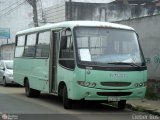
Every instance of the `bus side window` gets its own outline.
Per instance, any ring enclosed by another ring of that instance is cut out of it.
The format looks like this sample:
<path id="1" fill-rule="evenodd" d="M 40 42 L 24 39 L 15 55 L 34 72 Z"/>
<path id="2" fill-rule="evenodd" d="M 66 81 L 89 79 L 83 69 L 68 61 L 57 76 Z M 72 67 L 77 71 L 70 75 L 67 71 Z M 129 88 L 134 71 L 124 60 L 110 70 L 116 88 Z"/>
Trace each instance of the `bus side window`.
<path id="1" fill-rule="evenodd" d="M 69 31 L 71 33 L 70 29 L 68 29 L 66 30 L 66 34 L 67 35 L 61 34 L 65 36 L 61 36 L 60 50 L 59 57 L 59 62 L 62 66 L 72 69 L 76 68 L 75 67 L 74 55 L 73 46 L 73 41 L 71 35 L 69 35 Z"/>
<path id="2" fill-rule="evenodd" d="M 45 31 L 47 32 L 43 32 L 39 33 L 38 38 L 38 42 L 36 50 L 36 57 L 49 57 L 49 51 L 50 37 L 50 31 Z"/>
<path id="3" fill-rule="evenodd" d="M 25 35 L 21 35 L 23 36 L 17 36 L 16 39 L 17 39 L 16 42 L 15 55 L 15 57 L 23 57 L 24 51 L 25 39 Z"/>
<path id="4" fill-rule="evenodd" d="M 35 33 L 27 35 L 27 39 L 25 48 L 24 52 L 24 56 L 27 57 L 35 57 L 35 51 L 36 39 L 37 35 L 38 34 Z"/>

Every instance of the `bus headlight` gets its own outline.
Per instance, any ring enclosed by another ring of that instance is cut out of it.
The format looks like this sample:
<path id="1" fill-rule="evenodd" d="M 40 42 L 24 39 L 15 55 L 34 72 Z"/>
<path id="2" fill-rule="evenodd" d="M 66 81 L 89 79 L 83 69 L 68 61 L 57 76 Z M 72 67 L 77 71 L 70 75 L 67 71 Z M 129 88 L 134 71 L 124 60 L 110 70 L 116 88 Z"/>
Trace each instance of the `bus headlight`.
<path id="1" fill-rule="evenodd" d="M 146 82 L 139 82 L 141 83 L 136 83 L 133 85 L 137 88 L 138 87 L 142 87 L 146 86 Z"/>
<path id="2" fill-rule="evenodd" d="M 85 86 L 88 87 L 90 84 L 90 82 L 85 82 Z"/>
<path id="3" fill-rule="evenodd" d="M 142 87 L 143 85 L 142 81 L 140 84 L 139 82 L 139 87 Z"/>
<path id="4" fill-rule="evenodd" d="M 137 87 L 138 87 L 138 83 L 135 83 L 134 86 Z"/>
<path id="5" fill-rule="evenodd" d="M 94 82 L 81 81 L 77 81 L 78 85 L 86 87 L 90 87 L 94 88 L 96 85 L 96 83 Z"/>
<path id="6" fill-rule="evenodd" d="M 85 86 L 85 81 L 77 81 L 77 83 L 81 86 Z"/>
<path id="7" fill-rule="evenodd" d="M 96 86 L 96 83 L 93 83 L 89 86 L 94 87 Z"/>

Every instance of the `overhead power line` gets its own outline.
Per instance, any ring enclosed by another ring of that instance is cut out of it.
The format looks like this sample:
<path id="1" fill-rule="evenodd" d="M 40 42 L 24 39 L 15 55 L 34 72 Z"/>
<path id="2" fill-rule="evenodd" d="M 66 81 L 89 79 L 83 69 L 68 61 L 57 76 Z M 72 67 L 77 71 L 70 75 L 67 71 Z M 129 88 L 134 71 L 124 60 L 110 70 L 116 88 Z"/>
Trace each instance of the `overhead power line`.
<path id="1" fill-rule="evenodd" d="M 23 5 L 26 1 L 23 1 L 23 2 L 19 4 L 11 9 L 10 9 L 6 12 L 0 16 L 1 17 L 12 12 L 16 9 Z"/>
<path id="2" fill-rule="evenodd" d="M 0 13 L 8 9 L 9 8 L 10 8 L 18 3 L 19 2 L 16 2 L 12 4 L 5 8 L 0 11 Z"/>

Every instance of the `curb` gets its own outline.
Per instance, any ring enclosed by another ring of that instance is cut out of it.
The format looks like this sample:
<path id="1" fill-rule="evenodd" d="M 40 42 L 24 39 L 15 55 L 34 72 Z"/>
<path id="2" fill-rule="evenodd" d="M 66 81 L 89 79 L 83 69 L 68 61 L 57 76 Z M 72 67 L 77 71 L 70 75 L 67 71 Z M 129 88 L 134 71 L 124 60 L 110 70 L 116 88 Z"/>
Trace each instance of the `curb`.
<path id="1" fill-rule="evenodd" d="M 145 107 L 141 106 L 138 106 L 130 104 L 126 104 L 126 108 L 127 108 L 134 111 L 145 112 L 151 114 L 160 116 L 160 111 L 158 111 L 158 110 Z"/>

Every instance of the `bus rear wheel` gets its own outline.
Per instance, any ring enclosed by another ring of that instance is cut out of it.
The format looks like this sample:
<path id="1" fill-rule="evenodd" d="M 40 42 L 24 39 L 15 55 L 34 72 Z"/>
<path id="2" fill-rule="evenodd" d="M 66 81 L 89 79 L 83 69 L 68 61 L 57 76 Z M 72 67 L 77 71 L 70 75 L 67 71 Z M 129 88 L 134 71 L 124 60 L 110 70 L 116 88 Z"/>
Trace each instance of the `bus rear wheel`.
<path id="1" fill-rule="evenodd" d="M 25 88 L 25 92 L 27 97 L 39 97 L 40 95 L 40 91 L 30 88 L 29 81 L 27 79 L 25 82 L 25 86 L 24 84 Z"/>
<path id="2" fill-rule="evenodd" d="M 124 110 L 126 105 L 126 100 L 122 100 L 118 102 L 118 109 Z"/>
<path id="3" fill-rule="evenodd" d="M 65 109 L 71 109 L 72 104 L 72 100 L 68 99 L 68 95 L 67 88 L 65 85 L 63 88 L 63 105 Z"/>

